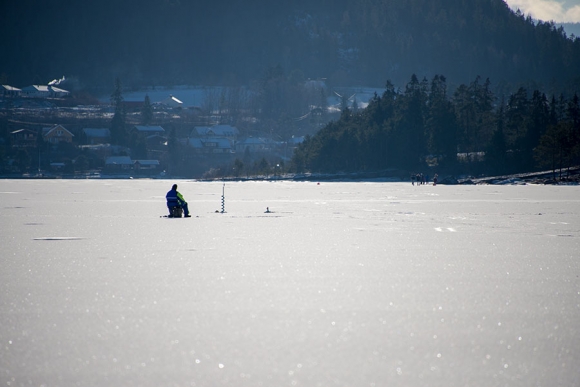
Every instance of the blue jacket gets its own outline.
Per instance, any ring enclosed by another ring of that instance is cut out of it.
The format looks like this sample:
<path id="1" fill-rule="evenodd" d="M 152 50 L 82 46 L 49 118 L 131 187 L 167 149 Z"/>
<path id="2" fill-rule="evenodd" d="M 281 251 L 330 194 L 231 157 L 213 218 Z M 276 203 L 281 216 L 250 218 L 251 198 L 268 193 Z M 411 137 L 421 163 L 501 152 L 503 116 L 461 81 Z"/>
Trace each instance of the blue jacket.
<path id="1" fill-rule="evenodd" d="M 170 207 L 176 206 L 181 205 L 179 206 L 186 204 L 186 202 L 181 194 L 176 190 L 173 189 L 166 193 L 167 206 Z"/>

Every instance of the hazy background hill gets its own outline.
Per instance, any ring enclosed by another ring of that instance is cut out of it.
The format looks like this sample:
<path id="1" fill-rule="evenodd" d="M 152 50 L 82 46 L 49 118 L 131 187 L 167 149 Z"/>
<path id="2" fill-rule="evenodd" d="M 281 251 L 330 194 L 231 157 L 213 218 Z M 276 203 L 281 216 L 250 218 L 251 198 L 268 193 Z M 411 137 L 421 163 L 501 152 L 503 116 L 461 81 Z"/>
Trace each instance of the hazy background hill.
<path id="1" fill-rule="evenodd" d="M 558 23 L 558 25 L 561 25 L 569 36 L 573 34 L 576 37 L 580 37 L 580 23 Z"/>
<path id="2" fill-rule="evenodd" d="M 580 89 L 580 39 L 572 39 L 552 23 L 536 23 L 529 17 L 511 11 L 502 0 L 296 0 L 289 2 L 217 0 L 209 2 L 179 0 L 114 0 L 86 1 L 56 0 L 39 2 L 35 0 L 9 0 L 0 2 L 0 82 L 20 87 L 34 83 L 44 84 L 63 75 L 78 79 L 78 87 L 111 89 L 115 77 L 120 77 L 128 87 L 185 84 L 246 84 L 262 77 L 268 68 L 279 65 L 288 73 L 303 78 L 326 78 L 331 85 L 361 85 L 382 87 L 388 78 L 398 85 L 407 82 L 410 74 L 430 78 L 435 74 L 443 74 L 454 84 L 470 82 L 478 75 L 510 88 L 523 84 L 538 86 L 552 92 L 565 89 L 572 91 Z"/>

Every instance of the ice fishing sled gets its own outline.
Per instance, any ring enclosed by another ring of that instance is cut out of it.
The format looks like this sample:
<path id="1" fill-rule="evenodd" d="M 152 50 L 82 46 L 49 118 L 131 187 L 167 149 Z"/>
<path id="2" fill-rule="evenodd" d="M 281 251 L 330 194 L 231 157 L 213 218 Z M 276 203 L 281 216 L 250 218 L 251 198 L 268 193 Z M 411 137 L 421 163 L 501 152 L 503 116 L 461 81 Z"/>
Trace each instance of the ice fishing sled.
<path id="1" fill-rule="evenodd" d="M 171 207 L 170 212 L 169 218 L 181 218 L 183 215 L 183 208 L 179 206 L 173 206 L 175 207 Z"/>

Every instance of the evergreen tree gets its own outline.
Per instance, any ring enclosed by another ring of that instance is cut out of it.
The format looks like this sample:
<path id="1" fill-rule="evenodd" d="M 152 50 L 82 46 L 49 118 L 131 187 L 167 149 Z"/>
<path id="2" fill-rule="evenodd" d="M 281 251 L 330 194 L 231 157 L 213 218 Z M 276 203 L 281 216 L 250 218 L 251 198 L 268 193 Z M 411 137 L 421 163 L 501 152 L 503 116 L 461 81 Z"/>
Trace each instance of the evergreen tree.
<path id="1" fill-rule="evenodd" d="M 493 103 L 494 97 L 491 91 L 489 79 L 481 86 L 479 75 L 469 86 L 465 85 L 461 85 L 456 91 L 454 95 L 454 102 L 461 134 L 460 139 L 460 144 L 463 151 L 468 153 L 481 151 L 491 136 L 493 129 Z"/>
<path id="2" fill-rule="evenodd" d="M 269 175 L 270 167 L 268 162 L 263 156 L 260 161 L 255 163 L 254 167 L 257 173 L 258 172 L 260 174 L 265 174 L 267 177 L 268 173 Z"/>
<path id="3" fill-rule="evenodd" d="M 19 170 L 21 173 L 27 172 L 30 170 L 32 163 L 32 158 L 26 148 L 21 148 L 17 150 L 16 157 L 15 156 L 14 164 Z"/>
<path id="4" fill-rule="evenodd" d="M 129 136 L 129 145 L 131 149 L 131 156 L 135 159 L 147 159 L 147 145 L 144 137 L 137 132 L 133 131 Z"/>
<path id="5" fill-rule="evenodd" d="M 76 159 L 74 165 L 74 169 L 82 173 L 89 169 L 89 165 L 90 165 L 88 157 L 84 154 L 80 154 Z"/>
<path id="6" fill-rule="evenodd" d="M 494 108 L 496 98 L 491 88 L 491 82 L 488 77 L 484 82 L 483 86 L 478 89 L 477 97 L 478 105 L 478 122 L 480 126 L 480 129 L 477 135 L 476 143 L 479 149 L 483 149 L 490 140 L 493 133 L 496 127 L 496 118 Z"/>
<path id="7" fill-rule="evenodd" d="M 426 134 L 430 153 L 438 156 L 438 162 L 447 165 L 454 165 L 457 160 L 457 126 L 455 114 L 452 103 L 448 100 L 447 91 L 446 80 L 444 76 L 436 75 L 431 82 L 431 88 L 429 97 L 428 116 L 426 124 Z"/>
<path id="8" fill-rule="evenodd" d="M 560 170 L 559 176 L 562 177 L 562 168 L 564 168 L 569 158 L 569 141 L 570 127 L 569 123 L 563 122 L 559 122 L 558 124 L 550 126 L 546 133 L 541 137 L 538 145 L 534 150 L 534 156 L 537 162 L 537 165 L 541 167 L 549 167 L 553 170 L 554 178 L 556 178 L 556 169 Z"/>
<path id="9" fill-rule="evenodd" d="M 396 111 L 399 98 L 399 92 L 389 80 L 386 85 L 386 89 L 379 101 L 379 113 L 375 119 L 375 121 L 379 128 L 381 136 L 378 140 L 377 146 L 384 146 L 384 153 L 381 161 L 384 169 L 394 165 L 394 159 L 396 155 L 396 150 L 398 146 L 395 140 L 395 134 L 394 127 L 396 120 Z"/>
<path id="10" fill-rule="evenodd" d="M 347 110 L 349 108 L 348 106 L 349 96 L 344 92 L 341 94 L 335 92 L 335 94 L 339 97 L 340 101 L 340 110 L 343 111 Z"/>
<path id="11" fill-rule="evenodd" d="M 467 85 L 461 84 L 454 93 L 453 102 L 456 113 L 459 133 L 459 150 L 462 152 L 469 153 L 475 150 L 471 134 L 475 125 L 475 108 L 470 91 Z"/>
<path id="12" fill-rule="evenodd" d="M 151 104 L 150 99 L 148 95 L 146 95 L 144 99 L 144 103 L 141 110 L 141 121 L 143 125 L 150 125 L 153 119 L 153 107 Z"/>
<path id="13" fill-rule="evenodd" d="M 236 177 L 239 177 L 240 175 L 243 171 L 244 167 L 244 163 L 238 158 L 236 158 L 234 162 L 234 168 L 233 166 L 235 178 Z"/>
<path id="14" fill-rule="evenodd" d="M 493 134 L 490 142 L 486 150 L 485 160 L 491 174 L 503 174 L 508 172 L 507 157 L 507 148 L 504 130 L 504 107 L 503 101 L 496 115 L 496 129 Z"/>
<path id="15" fill-rule="evenodd" d="M 355 96 L 353 99 L 353 102 L 351 106 L 351 109 L 354 114 L 357 114 L 359 111 L 359 107 Z"/>
<path id="16" fill-rule="evenodd" d="M 128 145 L 128 137 L 126 129 L 126 113 L 123 101 L 124 101 L 122 93 L 122 85 L 120 79 L 117 77 L 115 81 L 115 89 L 111 96 L 111 102 L 114 108 L 114 115 L 112 119 L 110 129 L 111 135 L 111 139 L 114 144 L 126 146 Z"/>
<path id="17" fill-rule="evenodd" d="M 532 170 L 534 166 L 534 150 L 538 145 L 541 137 L 548 129 L 550 118 L 550 108 L 545 94 L 535 90 L 530 102 L 529 119 L 526 120 L 526 132 L 523 138 L 522 143 L 521 155 L 522 157 L 522 167 L 528 170 Z"/>
<path id="18" fill-rule="evenodd" d="M 526 88 L 520 87 L 515 93 L 511 94 L 508 100 L 506 111 L 506 134 L 509 146 L 517 148 L 522 137 L 526 131 L 526 122 L 528 118 L 529 108 L 529 102 Z"/>
<path id="19" fill-rule="evenodd" d="M 580 164 L 580 99 L 577 93 L 575 93 L 571 100 L 568 102 L 566 111 L 567 115 L 567 121 L 569 122 L 570 128 L 572 160 L 573 164 Z"/>
<path id="20" fill-rule="evenodd" d="M 419 82 L 415 74 L 413 74 L 410 81 L 407 85 L 397 109 L 397 120 L 395 124 L 395 135 L 399 144 L 399 151 L 395 163 L 402 167 L 411 168 L 415 168 L 421 165 L 427 152 L 425 134 L 425 110 L 427 97 L 426 82 Z"/>
<path id="21" fill-rule="evenodd" d="M 521 86 L 517 92 L 510 95 L 506 108 L 505 117 L 505 132 L 508 145 L 512 152 L 512 161 L 515 170 L 521 171 L 529 169 L 529 154 L 526 150 L 525 138 L 529 121 L 530 103 L 527 90 Z"/>
<path id="22" fill-rule="evenodd" d="M 264 119 L 269 119 L 276 120 L 284 108 L 285 103 L 287 102 L 285 98 L 287 90 L 287 83 L 283 68 L 279 65 L 268 68 L 264 77 L 261 82 L 260 89 L 259 88 L 258 93 L 261 109 L 261 114 Z"/>

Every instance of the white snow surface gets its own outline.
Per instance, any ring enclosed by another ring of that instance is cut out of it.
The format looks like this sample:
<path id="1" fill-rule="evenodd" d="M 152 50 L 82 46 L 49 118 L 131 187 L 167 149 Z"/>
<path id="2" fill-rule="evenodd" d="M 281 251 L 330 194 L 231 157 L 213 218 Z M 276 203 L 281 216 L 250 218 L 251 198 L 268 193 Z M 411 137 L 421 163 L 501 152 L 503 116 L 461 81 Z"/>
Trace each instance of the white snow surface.
<path id="1" fill-rule="evenodd" d="M 354 182 L 226 182 L 150 180 L 0 180 L 0 386 L 376 386 L 579 386 L 580 378 L 580 186 L 413 186 L 408 183 Z M 165 194 L 176 181 L 192 212 L 191 219 L 166 219 Z M 225 193 L 225 213 L 221 213 L 222 188 Z"/>

